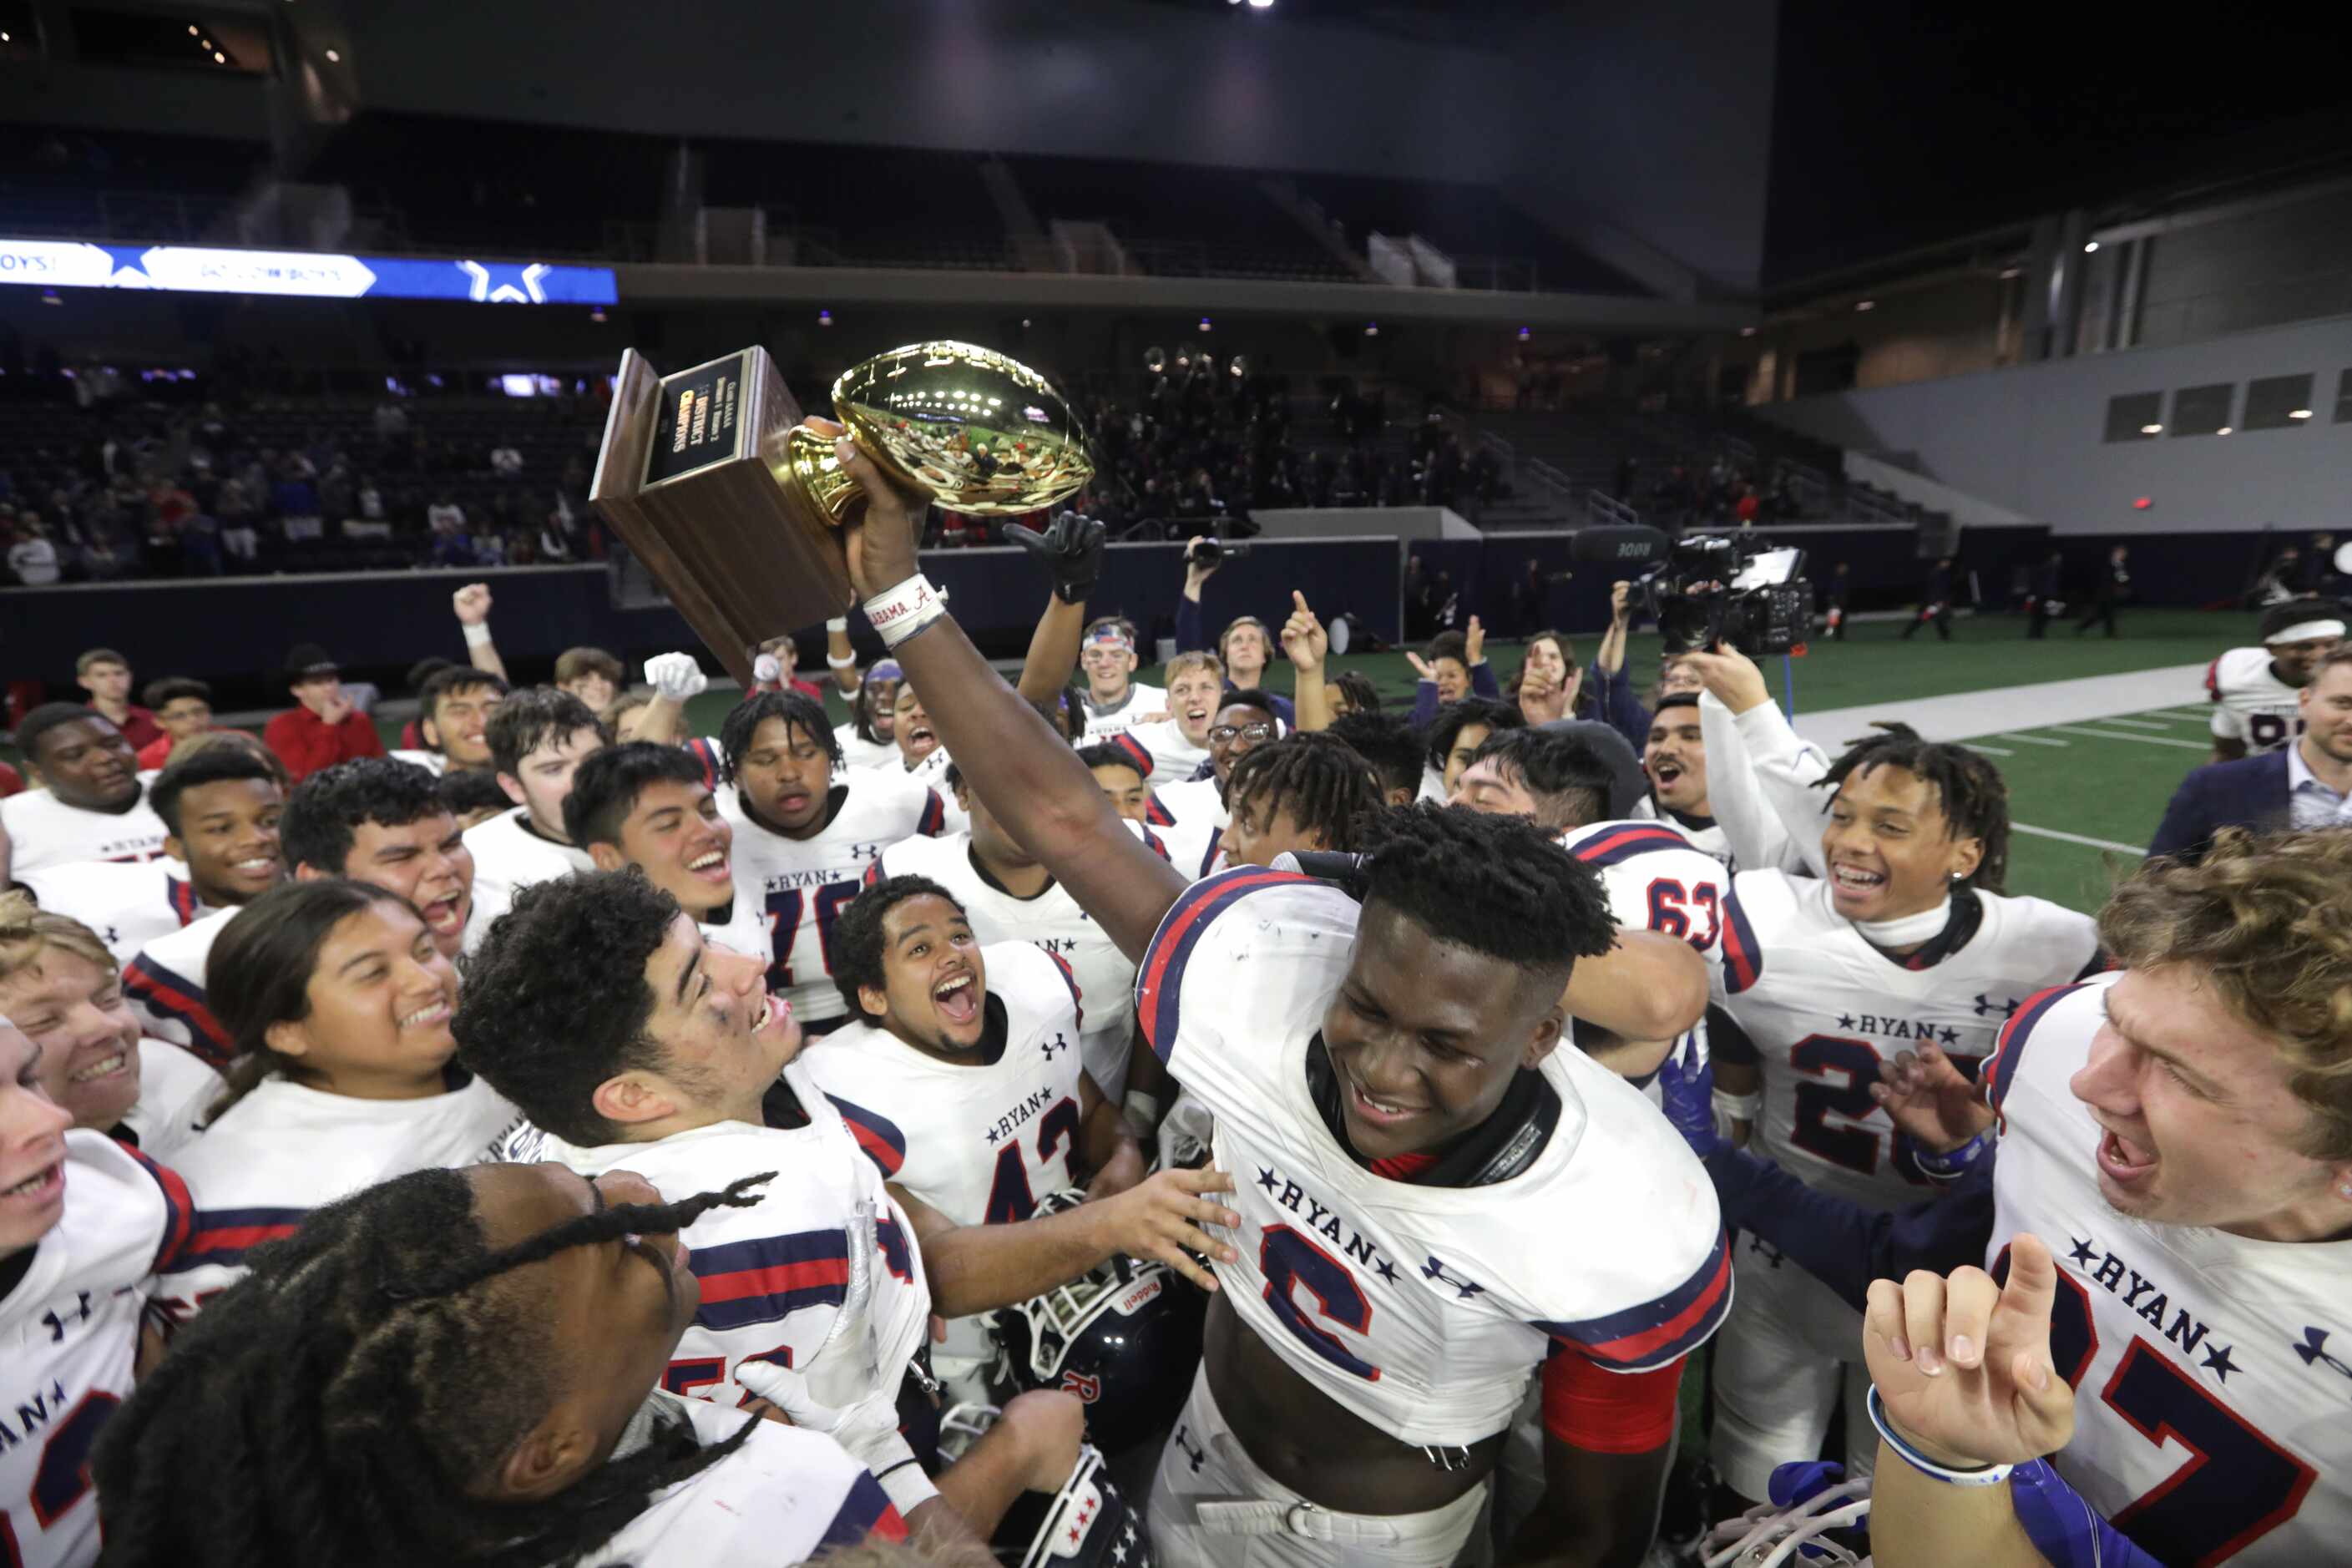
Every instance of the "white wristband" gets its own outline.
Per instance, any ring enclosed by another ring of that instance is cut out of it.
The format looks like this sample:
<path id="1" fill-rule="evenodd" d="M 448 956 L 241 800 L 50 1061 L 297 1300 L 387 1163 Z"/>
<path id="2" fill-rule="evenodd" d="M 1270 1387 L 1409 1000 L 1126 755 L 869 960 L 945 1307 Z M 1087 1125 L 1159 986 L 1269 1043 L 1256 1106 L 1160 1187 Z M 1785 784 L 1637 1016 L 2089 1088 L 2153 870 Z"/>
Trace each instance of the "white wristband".
<path id="1" fill-rule="evenodd" d="M 835 632 L 846 633 L 848 629 L 847 616 L 838 616 L 829 619 L 825 624 L 825 629 L 830 633 Z"/>
<path id="2" fill-rule="evenodd" d="M 487 621 L 464 624 L 460 626 L 467 647 L 478 647 L 489 645 L 493 639 L 490 628 Z"/>
<path id="3" fill-rule="evenodd" d="M 888 647 L 894 647 L 919 630 L 946 614 L 945 597 L 919 573 L 865 602 L 864 608 L 868 620 Z"/>
<path id="4" fill-rule="evenodd" d="M 1735 1095 L 1717 1089 L 1711 1096 L 1712 1109 L 1736 1121 L 1752 1123 L 1759 1119 L 1763 1097 L 1760 1092 L 1746 1095 Z"/>
<path id="5" fill-rule="evenodd" d="M 1161 1106 L 1157 1097 L 1139 1089 L 1129 1089 L 1123 1098 L 1122 1111 L 1129 1120 L 1147 1130 L 1156 1130 L 1161 1118 Z"/>
<path id="6" fill-rule="evenodd" d="M 829 667 L 836 670 L 855 668 L 857 664 L 857 658 L 853 654 L 836 657 L 828 654 L 826 661 Z"/>
<path id="7" fill-rule="evenodd" d="M 938 1488 L 909 1452 L 905 1459 L 876 1478 L 902 1520 L 910 1515 L 914 1509 L 940 1496 Z"/>
<path id="8" fill-rule="evenodd" d="M 2005 1463 L 1959 1468 L 1944 1464 L 1924 1454 L 1895 1430 L 1885 1410 L 1882 1394 L 1874 1384 L 1868 1391 L 1864 1407 L 1883 1440 L 1912 1467 L 1933 1479 L 1948 1484 L 1973 1488 L 1997 1485 L 2010 1478 L 2014 1466 Z"/>

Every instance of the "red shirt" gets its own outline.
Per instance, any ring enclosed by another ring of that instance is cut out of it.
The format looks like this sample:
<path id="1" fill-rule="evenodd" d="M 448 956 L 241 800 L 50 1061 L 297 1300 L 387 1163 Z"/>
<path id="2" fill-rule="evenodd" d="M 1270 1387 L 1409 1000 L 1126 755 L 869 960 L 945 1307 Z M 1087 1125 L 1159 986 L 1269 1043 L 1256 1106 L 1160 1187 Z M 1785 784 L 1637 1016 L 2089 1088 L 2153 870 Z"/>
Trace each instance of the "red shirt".
<path id="1" fill-rule="evenodd" d="M 175 743 L 167 731 L 150 743 L 139 749 L 137 755 L 137 766 L 143 771 L 159 770 L 165 765 L 171 750 Z M 227 726 L 211 725 L 207 732 L 227 732 Z"/>
<path id="2" fill-rule="evenodd" d="M 25 787 L 24 779 L 16 769 L 4 763 L 0 763 L 0 798 L 22 792 Z"/>
<path id="3" fill-rule="evenodd" d="M 359 758 L 384 756 L 386 751 L 370 716 L 355 710 L 331 729 L 308 708 L 299 707 L 270 718 L 262 735 L 265 742 L 286 765 L 295 783 L 336 763 Z"/>
<path id="4" fill-rule="evenodd" d="M 124 718 L 117 722 L 118 728 L 135 751 L 142 749 L 165 734 L 151 710 L 135 705 L 129 705 Z M 95 704 L 87 704 L 93 711 L 97 710 Z"/>

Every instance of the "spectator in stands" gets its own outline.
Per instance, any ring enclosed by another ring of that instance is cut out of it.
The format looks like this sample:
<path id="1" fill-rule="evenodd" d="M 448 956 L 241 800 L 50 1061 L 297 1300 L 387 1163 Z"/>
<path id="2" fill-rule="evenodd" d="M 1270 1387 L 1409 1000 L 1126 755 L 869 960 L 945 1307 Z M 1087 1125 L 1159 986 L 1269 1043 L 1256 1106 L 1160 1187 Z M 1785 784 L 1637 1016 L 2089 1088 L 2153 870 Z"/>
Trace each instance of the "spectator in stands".
<path id="1" fill-rule="evenodd" d="M 163 733 L 138 750 L 138 767 L 144 772 L 163 767 L 174 744 L 191 736 L 213 731 L 212 689 L 205 681 L 184 677 L 169 677 L 152 682 L 142 695 Z"/>
<path id="2" fill-rule="evenodd" d="M 2337 597 L 2343 591 L 2343 579 L 2335 563 L 2337 547 L 2336 537 L 2331 531 L 2315 534 L 2305 559 L 2305 566 L 2299 590 L 2305 595 L 2331 598 Z"/>
<path id="3" fill-rule="evenodd" d="M 2169 855 L 2193 860 L 2202 857 L 2222 827 L 2243 826 L 2262 833 L 2286 826 L 2298 830 L 2352 826 L 2352 647 L 2342 647 L 2322 658 L 2310 680 L 2297 691 L 2298 718 L 2304 731 L 2294 744 L 2261 755 L 2204 765 L 2190 772 L 2176 791 L 2149 847 L 2149 858 Z"/>
<path id="4" fill-rule="evenodd" d="M 386 513 L 381 488 L 372 475 L 361 477 L 356 495 L 358 514 L 362 521 L 373 522 L 386 521 Z"/>
<path id="5" fill-rule="evenodd" d="M 342 762 L 385 756 L 384 747 L 371 717 L 358 710 L 341 684 L 339 666 L 325 649 L 313 642 L 292 647 L 285 662 L 286 678 L 299 706 L 272 717 L 264 730 L 264 740 L 285 764 L 297 784 L 315 773 Z"/>
<path id="6" fill-rule="evenodd" d="M 491 449 L 488 455 L 489 468 L 500 479 L 512 479 L 520 477 L 523 469 L 524 462 L 522 456 L 513 444 L 511 436 L 503 437 L 500 445 Z"/>
<path id="7" fill-rule="evenodd" d="M 620 659 L 604 649 L 589 647 L 574 647 L 559 655 L 554 666 L 553 683 L 557 689 L 580 699 L 593 712 L 603 712 L 616 699 L 626 677 Z"/>
<path id="8" fill-rule="evenodd" d="M 2117 637 L 2116 607 L 2128 594 L 2130 579 L 2127 568 L 2128 547 L 2118 544 L 2111 549 L 2108 559 L 2097 578 L 2091 607 L 2074 630 L 2078 637 L 2095 623 L 2104 623 L 2106 637 Z"/>
<path id="9" fill-rule="evenodd" d="M 88 707 L 108 717 L 136 752 L 163 736 L 152 710 L 128 700 L 132 676 L 127 658 L 111 648 L 99 647 L 84 651 L 77 659 L 77 682 L 88 694 Z"/>
<path id="10" fill-rule="evenodd" d="M 799 693 L 822 705 L 824 701 L 824 692 L 813 683 L 796 677 L 797 648 L 793 638 L 788 635 L 770 638 L 760 644 L 754 651 L 755 683 L 746 697 L 764 691 L 789 689 Z"/>
<path id="11" fill-rule="evenodd" d="M 227 558 L 250 564 L 257 553 L 257 534 L 254 525 L 255 500 L 243 481 L 233 478 L 223 480 L 217 489 L 214 504 L 222 549 Z"/>
<path id="12" fill-rule="evenodd" d="M 8 567 L 19 584 L 27 586 L 49 586 L 58 582 L 61 574 L 58 555 L 37 514 L 26 512 L 18 517 L 7 557 Z"/>
<path id="13" fill-rule="evenodd" d="M 426 511 L 427 525 L 437 539 L 461 535 L 465 532 L 467 520 L 463 510 L 456 501 L 453 492 L 444 489 Z"/>

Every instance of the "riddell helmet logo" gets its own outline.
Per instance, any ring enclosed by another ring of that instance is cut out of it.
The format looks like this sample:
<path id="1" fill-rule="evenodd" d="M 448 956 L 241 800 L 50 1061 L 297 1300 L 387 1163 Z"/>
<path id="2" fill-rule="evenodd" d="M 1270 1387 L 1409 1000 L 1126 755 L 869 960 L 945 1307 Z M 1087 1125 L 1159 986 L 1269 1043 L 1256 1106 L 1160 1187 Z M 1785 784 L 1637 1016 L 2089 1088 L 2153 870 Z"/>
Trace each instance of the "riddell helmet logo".
<path id="1" fill-rule="evenodd" d="M 1139 1283 L 1114 1303 L 1114 1310 L 1123 1316 L 1129 1316 L 1160 1294 L 1164 1288 L 1164 1280 L 1156 1277 Z"/>
<path id="2" fill-rule="evenodd" d="M 1098 1401 L 1101 1394 L 1101 1379 L 1097 1376 L 1080 1374 L 1073 1371 L 1065 1371 L 1060 1386 L 1063 1391 L 1074 1393 L 1085 1403 L 1089 1405 Z"/>

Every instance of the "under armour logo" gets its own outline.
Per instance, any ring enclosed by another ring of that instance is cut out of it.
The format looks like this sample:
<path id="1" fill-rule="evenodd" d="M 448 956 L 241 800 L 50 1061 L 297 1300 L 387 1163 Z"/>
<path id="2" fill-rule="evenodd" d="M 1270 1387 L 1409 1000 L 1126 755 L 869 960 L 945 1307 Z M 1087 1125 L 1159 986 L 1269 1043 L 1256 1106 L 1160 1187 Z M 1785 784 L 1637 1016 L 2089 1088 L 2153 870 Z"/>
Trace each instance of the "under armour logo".
<path id="1" fill-rule="evenodd" d="M 1974 1011 L 1978 1016 L 1985 1016 L 1999 1012 L 2005 1017 L 2013 1016 L 2021 1004 L 2021 999 L 2011 998 L 2005 1003 L 1992 1003 L 1984 993 L 1979 993 L 1974 999 Z"/>
<path id="2" fill-rule="evenodd" d="M 1440 1281 L 1456 1289 L 1459 1300 L 1467 1300 L 1485 1291 L 1485 1287 L 1466 1278 L 1454 1275 L 1438 1259 L 1431 1255 L 1421 1270 L 1425 1279 Z"/>
<path id="3" fill-rule="evenodd" d="M 2290 1346 L 2308 1367 L 2323 1363 L 2342 1375 L 2352 1379 L 2352 1367 L 2326 1352 L 2324 1348 L 2331 1331 L 2307 1325 L 2304 1331 L 2305 1342 Z"/>
<path id="4" fill-rule="evenodd" d="M 1045 1058 L 1049 1062 L 1053 1060 L 1057 1050 L 1067 1050 L 1069 1047 L 1065 1035 L 1058 1031 L 1053 1040 L 1041 1042 L 1041 1047 Z"/>
<path id="5" fill-rule="evenodd" d="M 550 269 L 544 262 L 520 266 L 509 263 L 486 263 L 464 259 L 457 264 L 469 278 L 468 299 L 478 302 L 546 302 L 541 283 Z"/>
<path id="6" fill-rule="evenodd" d="M 1205 1464 L 1205 1452 L 1190 1439 L 1188 1429 L 1181 1425 L 1175 1429 L 1174 1439 L 1180 1449 L 1186 1455 L 1192 1471 L 1196 1474 L 1200 1472 Z"/>
<path id="7" fill-rule="evenodd" d="M 1751 1252 L 1765 1258 L 1769 1266 L 1776 1269 L 1780 1268 L 1784 1258 L 1784 1255 L 1767 1242 L 1760 1237 L 1751 1232 L 1748 1237 Z"/>
<path id="8" fill-rule="evenodd" d="M 89 1291 L 78 1291 L 79 1303 L 78 1310 L 70 1310 L 66 1317 L 61 1317 L 54 1309 L 45 1312 L 40 1320 L 52 1332 L 52 1342 L 60 1342 L 64 1337 L 67 1321 L 88 1321 L 91 1316 L 90 1295 Z"/>

